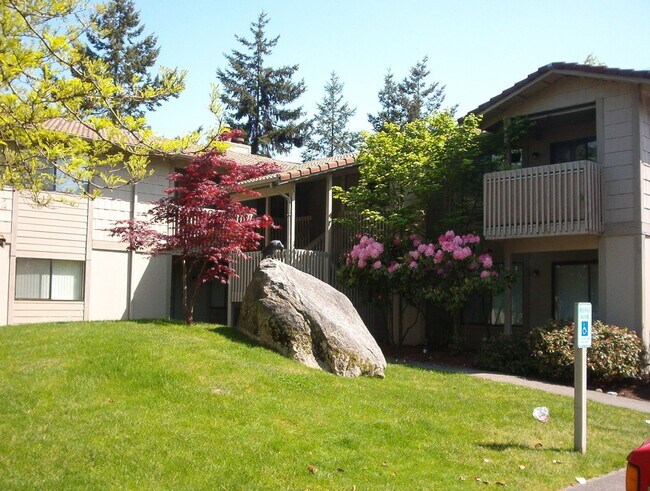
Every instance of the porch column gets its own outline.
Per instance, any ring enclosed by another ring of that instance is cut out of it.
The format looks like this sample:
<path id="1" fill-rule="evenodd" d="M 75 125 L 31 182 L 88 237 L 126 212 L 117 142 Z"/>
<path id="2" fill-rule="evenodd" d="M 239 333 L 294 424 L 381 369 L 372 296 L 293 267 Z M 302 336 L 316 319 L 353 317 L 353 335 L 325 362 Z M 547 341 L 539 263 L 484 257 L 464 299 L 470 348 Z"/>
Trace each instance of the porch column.
<path id="1" fill-rule="evenodd" d="M 265 210 L 264 214 L 269 215 L 270 215 L 270 198 L 268 195 L 265 199 Z M 269 226 L 268 225 L 265 229 L 265 246 L 269 245 L 270 239 L 270 230 L 271 230 Z"/>
<path id="2" fill-rule="evenodd" d="M 512 290 L 509 285 L 504 292 L 504 335 L 508 336 L 512 336 Z M 504 268 L 509 271 L 512 266 L 511 249 L 510 242 L 506 240 L 504 247 Z"/>
<path id="3" fill-rule="evenodd" d="M 332 174 L 328 173 L 326 177 L 326 198 L 325 221 L 324 241 L 325 263 L 324 279 L 329 285 L 330 281 L 330 266 L 331 246 L 332 218 L 332 211 L 333 205 L 332 201 L 333 197 L 332 190 Z"/>
<path id="4" fill-rule="evenodd" d="M 294 250 L 295 246 L 295 220 L 296 198 L 296 192 L 295 185 L 294 183 L 287 197 L 287 244 L 286 248 L 290 251 Z"/>

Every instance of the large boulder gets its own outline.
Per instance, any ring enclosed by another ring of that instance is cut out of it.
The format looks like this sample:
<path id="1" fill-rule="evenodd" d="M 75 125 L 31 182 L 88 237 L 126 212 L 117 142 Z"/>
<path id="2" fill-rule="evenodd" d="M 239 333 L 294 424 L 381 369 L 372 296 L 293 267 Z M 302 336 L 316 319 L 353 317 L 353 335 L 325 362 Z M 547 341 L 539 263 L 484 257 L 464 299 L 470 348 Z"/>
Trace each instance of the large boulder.
<path id="1" fill-rule="evenodd" d="M 237 328 L 251 338 L 287 356 L 308 366 L 329 371 L 342 376 L 355 377 L 361 375 L 383 377 L 386 364 L 383 354 L 350 301 L 344 294 L 312 276 L 274 259 L 263 259 L 247 288 L 240 313 Z"/>

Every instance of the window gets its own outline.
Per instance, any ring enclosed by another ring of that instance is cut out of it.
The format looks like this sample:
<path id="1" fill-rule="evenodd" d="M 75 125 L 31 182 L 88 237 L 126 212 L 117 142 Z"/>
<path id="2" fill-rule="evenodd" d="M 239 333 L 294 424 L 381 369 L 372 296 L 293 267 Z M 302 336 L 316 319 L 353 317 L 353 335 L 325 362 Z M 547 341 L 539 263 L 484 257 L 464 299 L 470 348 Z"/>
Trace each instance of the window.
<path id="1" fill-rule="evenodd" d="M 595 137 L 581 139 L 555 143 L 551 144 L 551 164 L 587 160 L 597 162 L 597 143 Z"/>
<path id="2" fill-rule="evenodd" d="M 489 296 L 484 296 L 476 295 L 471 297 L 464 308 L 463 315 L 463 319 L 466 324 L 485 325 L 504 325 L 505 321 L 505 292 Z M 511 319 L 512 325 L 523 325 L 523 264 L 519 263 L 515 263 L 511 266 L 517 273 L 517 277 L 511 288 Z"/>
<path id="3" fill-rule="evenodd" d="M 84 191 L 88 191 L 88 182 L 80 183 L 61 172 L 58 168 L 51 165 L 40 171 L 42 174 L 46 174 L 52 176 L 43 187 L 43 191 L 50 191 L 75 194 L 80 194 Z"/>
<path id="4" fill-rule="evenodd" d="M 83 300 L 84 271 L 84 263 L 79 261 L 17 258 L 16 266 L 15 298 L 27 300 Z"/>
<path id="5" fill-rule="evenodd" d="M 598 264 L 594 262 L 583 262 L 581 263 L 553 263 L 553 319 L 560 321 L 572 321 L 574 316 L 574 302 L 592 302 L 593 319 L 598 317 Z"/>

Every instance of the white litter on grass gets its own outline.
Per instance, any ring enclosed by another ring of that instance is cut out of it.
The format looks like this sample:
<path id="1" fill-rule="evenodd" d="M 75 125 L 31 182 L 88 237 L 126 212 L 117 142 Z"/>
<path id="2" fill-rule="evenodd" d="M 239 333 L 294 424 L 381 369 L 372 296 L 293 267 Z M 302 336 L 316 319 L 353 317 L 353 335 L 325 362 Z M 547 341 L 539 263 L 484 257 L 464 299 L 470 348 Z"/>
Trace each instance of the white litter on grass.
<path id="1" fill-rule="evenodd" d="M 618 395 L 617 392 L 612 391 L 608 391 L 607 394 L 612 396 L 616 396 Z"/>
<path id="2" fill-rule="evenodd" d="M 536 407 L 532 413 L 533 417 L 539 421 L 544 423 L 548 421 L 550 417 L 550 413 L 548 408 L 546 407 Z"/>
<path id="3" fill-rule="evenodd" d="M 577 477 L 575 478 L 578 483 L 582 485 L 587 483 L 587 480 L 585 478 L 581 477 Z"/>
<path id="4" fill-rule="evenodd" d="M 650 425 L 650 418 L 649 420 L 645 420 L 646 423 Z"/>

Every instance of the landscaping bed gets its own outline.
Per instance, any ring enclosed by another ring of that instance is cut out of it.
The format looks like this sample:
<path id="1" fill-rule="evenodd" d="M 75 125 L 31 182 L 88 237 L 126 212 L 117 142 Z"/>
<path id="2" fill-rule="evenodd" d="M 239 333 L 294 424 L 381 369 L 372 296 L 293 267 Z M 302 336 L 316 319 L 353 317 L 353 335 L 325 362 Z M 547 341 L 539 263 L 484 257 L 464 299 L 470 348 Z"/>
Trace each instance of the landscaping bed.
<path id="1" fill-rule="evenodd" d="M 428 350 L 425 354 L 423 346 L 405 346 L 400 348 L 383 346 L 382 349 L 388 358 L 409 362 L 428 363 L 436 365 L 446 365 L 452 367 L 474 369 L 481 370 L 475 363 L 476 353 L 468 351 L 455 355 L 445 351 L 434 351 Z M 650 401 L 650 374 L 646 374 L 641 380 L 636 380 L 632 379 L 620 381 L 613 383 L 601 384 L 589 388 L 600 389 L 604 392 L 616 392 L 618 396 L 641 400 Z"/>

